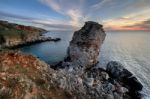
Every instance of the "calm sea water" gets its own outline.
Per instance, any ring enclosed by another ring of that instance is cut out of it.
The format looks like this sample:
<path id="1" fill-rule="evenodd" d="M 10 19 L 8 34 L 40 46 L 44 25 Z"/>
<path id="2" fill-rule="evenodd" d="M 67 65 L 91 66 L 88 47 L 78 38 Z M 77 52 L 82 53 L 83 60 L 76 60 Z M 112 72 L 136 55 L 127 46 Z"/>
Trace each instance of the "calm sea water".
<path id="1" fill-rule="evenodd" d="M 137 76 L 144 86 L 142 93 L 146 97 L 143 99 L 150 99 L 150 32 L 108 32 L 105 40 L 103 45 L 102 46 L 99 58 L 100 62 L 99 66 L 105 67 L 108 62 L 112 60 L 118 61 L 122 63 L 125 67 L 135 75 Z M 37 56 L 41 59 L 45 61 L 50 64 L 54 64 L 62 60 L 66 56 L 66 52 L 68 45 L 69 47 L 69 42 L 72 38 L 73 32 L 50 32 L 44 35 L 46 36 L 50 36 L 55 38 L 56 37 L 60 37 L 62 40 L 59 42 L 46 42 L 29 46 L 27 46 L 20 49 L 25 52 L 30 53 Z"/>

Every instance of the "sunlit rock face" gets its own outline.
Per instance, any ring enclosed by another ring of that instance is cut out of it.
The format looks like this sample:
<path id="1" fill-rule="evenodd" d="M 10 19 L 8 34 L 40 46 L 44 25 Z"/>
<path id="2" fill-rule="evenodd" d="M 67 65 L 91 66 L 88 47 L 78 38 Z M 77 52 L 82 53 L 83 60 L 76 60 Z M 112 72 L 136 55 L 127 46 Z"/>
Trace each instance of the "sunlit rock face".
<path id="1" fill-rule="evenodd" d="M 78 31 L 75 32 L 73 36 L 71 43 L 70 41 L 70 46 L 68 48 L 68 55 L 72 63 L 75 64 L 79 65 L 85 68 L 90 68 L 91 66 L 96 64 L 97 63 L 97 59 L 100 51 L 100 48 L 104 40 L 106 35 L 103 29 L 102 25 L 99 24 L 95 22 L 89 21 L 87 22 L 86 22 L 84 26 Z"/>

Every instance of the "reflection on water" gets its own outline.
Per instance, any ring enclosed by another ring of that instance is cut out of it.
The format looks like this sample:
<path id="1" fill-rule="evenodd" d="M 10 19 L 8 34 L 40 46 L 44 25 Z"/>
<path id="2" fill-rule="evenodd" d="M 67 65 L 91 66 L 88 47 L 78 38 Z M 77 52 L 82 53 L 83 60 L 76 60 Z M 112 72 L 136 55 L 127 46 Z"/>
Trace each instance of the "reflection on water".
<path id="1" fill-rule="evenodd" d="M 149 45 L 150 37 L 150 33 L 146 32 L 116 32 L 110 33 L 110 31 L 107 35 L 101 50 L 100 61 L 100 65 L 102 66 L 106 66 L 107 63 L 112 60 L 120 61 L 125 67 L 138 77 L 141 82 L 143 83 L 144 87 L 143 93 L 147 95 L 149 95 L 150 93 L 150 43 Z M 59 42 L 46 42 L 30 46 L 22 48 L 22 51 L 26 52 L 31 53 L 39 57 L 43 60 L 47 62 L 52 64 L 62 60 L 65 57 L 67 48 L 72 37 L 73 33 L 74 32 L 63 32 L 55 33 L 51 32 L 51 33 L 46 34 L 46 36 L 56 37 L 60 37 L 62 40 Z"/>

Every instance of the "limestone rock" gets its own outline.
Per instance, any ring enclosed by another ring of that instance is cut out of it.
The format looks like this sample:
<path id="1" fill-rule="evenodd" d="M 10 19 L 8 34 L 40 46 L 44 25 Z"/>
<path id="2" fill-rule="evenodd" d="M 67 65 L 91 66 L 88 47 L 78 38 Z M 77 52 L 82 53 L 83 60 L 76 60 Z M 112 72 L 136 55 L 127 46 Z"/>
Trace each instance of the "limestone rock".
<path id="1" fill-rule="evenodd" d="M 99 54 L 100 48 L 105 38 L 105 34 L 106 35 L 103 29 L 102 25 L 98 24 L 99 23 L 88 21 L 90 22 L 86 22 L 84 26 L 78 31 L 75 32 L 68 48 L 68 57 L 69 57 L 71 62 L 77 66 L 78 65 L 79 65 L 85 68 L 89 68 L 96 64 L 97 63 L 97 59 Z"/>

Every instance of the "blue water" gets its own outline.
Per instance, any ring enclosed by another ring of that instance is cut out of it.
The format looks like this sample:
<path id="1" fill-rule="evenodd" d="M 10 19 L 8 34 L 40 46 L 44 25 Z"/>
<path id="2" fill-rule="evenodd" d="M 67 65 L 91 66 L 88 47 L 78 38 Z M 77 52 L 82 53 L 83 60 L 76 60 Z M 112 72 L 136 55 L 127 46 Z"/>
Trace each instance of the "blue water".
<path id="1" fill-rule="evenodd" d="M 145 97 L 145 98 L 150 99 L 150 32 L 108 32 L 105 34 L 107 34 L 106 38 L 102 46 L 99 58 L 101 67 L 105 67 L 108 62 L 112 60 L 119 61 L 130 71 L 135 75 L 137 76 L 144 86 L 142 93 Z M 46 42 L 21 48 L 21 50 L 25 52 L 30 53 L 37 56 L 41 59 L 47 62 L 47 63 L 54 64 L 62 60 L 66 55 L 67 47 L 69 46 L 69 42 L 72 38 L 73 32 L 50 32 L 44 35 L 46 36 L 50 36 L 55 38 L 56 37 L 60 37 L 62 40 L 59 42 Z"/>
<path id="2" fill-rule="evenodd" d="M 57 42 L 49 41 L 51 42 L 45 42 L 33 45 L 27 46 L 20 49 L 24 52 L 30 53 L 37 56 L 41 59 L 50 64 L 55 64 L 60 61 L 63 60 L 66 55 L 67 47 L 69 46 L 69 42 L 72 38 L 73 32 L 72 33 L 68 32 L 50 32 L 44 35 L 47 37 L 57 38 L 57 37 L 61 38 L 61 41 Z"/>

